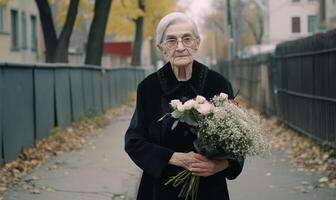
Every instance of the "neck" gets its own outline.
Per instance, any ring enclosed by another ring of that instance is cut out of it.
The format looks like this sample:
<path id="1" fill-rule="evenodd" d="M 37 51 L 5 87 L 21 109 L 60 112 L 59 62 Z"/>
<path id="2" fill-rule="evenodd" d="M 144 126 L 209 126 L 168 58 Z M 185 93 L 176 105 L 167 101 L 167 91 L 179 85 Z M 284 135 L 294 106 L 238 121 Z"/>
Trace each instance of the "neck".
<path id="1" fill-rule="evenodd" d="M 178 81 L 186 81 L 190 79 L 192 74 L 192 63 L 188 64 L 190 65 L 184 66 L 176 66 L 172 65 L 172 68 L 175 75 Z"/>

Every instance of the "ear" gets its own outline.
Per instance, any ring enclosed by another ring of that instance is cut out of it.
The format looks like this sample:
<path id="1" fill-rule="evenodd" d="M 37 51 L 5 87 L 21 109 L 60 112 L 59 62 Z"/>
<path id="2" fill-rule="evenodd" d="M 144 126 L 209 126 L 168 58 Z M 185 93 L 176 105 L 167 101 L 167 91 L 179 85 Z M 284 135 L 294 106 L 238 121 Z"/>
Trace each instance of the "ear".
<path id="1" fill-rule="evenodd" d="M 200 41 L 199 37 L 196 41 L 196 50 L 198 50 L 200 45 Z"/>
<path id="2" fill-rule="evenodd" d="M 161 44 L 157 44 L 156 46 L 162 53 L 163 51 L 163 49 Z"/>

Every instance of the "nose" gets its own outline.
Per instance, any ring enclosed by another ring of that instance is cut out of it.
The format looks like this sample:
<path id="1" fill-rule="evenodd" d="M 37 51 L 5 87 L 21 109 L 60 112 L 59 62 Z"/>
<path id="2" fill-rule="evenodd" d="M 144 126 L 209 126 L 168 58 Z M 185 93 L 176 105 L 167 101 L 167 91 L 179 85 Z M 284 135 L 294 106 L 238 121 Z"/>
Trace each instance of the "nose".
<path id="1" fill-rule="evenodd" d="M 182 40 L 180 37 L 177 41 L 177 45 L 176 50 L 179 50 L 180 51 L 185 49 L 185 47 L 182 42 Z"/>

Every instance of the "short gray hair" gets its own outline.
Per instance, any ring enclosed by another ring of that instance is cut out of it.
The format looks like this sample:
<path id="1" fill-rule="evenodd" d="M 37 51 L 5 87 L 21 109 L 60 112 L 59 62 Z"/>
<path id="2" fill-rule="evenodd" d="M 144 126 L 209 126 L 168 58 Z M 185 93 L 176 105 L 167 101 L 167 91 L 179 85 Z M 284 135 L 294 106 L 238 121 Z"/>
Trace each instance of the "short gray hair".
<path id="1" fill-rule="evenodd" d="M 174 23 L 179 22 L 185 22 L 190 23 L 191 27 L 192 25 L 193 32 L 197 39 L 200 39 L 200 36 L 198 28 L 195 22 L 185 14 L 180 12 L 173 12 L 163 17 L 158 24 L 156 30 L 156 44 L 161 44 L 163 41 L 163 37 L 166 30 L 168 26 Z"/>

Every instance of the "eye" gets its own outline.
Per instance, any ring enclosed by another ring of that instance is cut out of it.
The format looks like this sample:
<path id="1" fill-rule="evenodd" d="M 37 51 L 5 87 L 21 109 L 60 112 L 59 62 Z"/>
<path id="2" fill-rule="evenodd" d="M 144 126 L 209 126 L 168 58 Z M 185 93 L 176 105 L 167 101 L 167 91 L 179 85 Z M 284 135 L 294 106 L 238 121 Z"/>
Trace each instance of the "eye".
<path id="1" fill-rule="evenodd" d="M 176 45 L 177 41 L 176 39 L 167 39 L 165 42 L 168 47 L 171 47 Z"/>
<path id="2" fill-rule="evenodd" d="M 183 40 L 184 45 L 185 45 L 189 46 L 193 44 L 194 40 L 192 37 L 184 37 Z"/>

